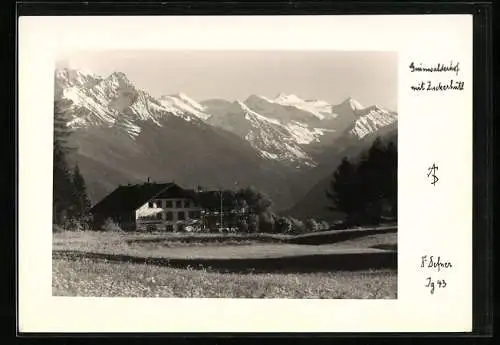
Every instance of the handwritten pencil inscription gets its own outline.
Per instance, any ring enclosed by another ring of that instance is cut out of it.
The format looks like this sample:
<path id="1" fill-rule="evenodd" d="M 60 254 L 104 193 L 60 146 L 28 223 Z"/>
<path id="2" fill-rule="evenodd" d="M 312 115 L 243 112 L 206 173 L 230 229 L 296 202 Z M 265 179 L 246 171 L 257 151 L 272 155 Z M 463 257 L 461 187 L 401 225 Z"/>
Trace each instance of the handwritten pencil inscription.
<path id="1" fill-rule="evenodd" d="M 456 77 L 450 79 L 434 80 L 429 79 L 425 80 L 419 80 L 411 86 L 411 90 L 415 92 L 435 92 L 458 91 L 464 91 L 464 81 L 457 79 L 460 73 L 460 63 L 451 61 L 447 64 L 441 63 L 427 65 L 422 63 L 411 62 L 409 66 L 410 73 L 417 73 L 446 74 L 452 74 Z"/>
<path id="2" fill-rule="evenodd" d="M 421 62 L 418 66 L 413 62 L 409 65 L 410 71 L 413 72 L 454 72 L 456 76 L 458 76 L 460 71 L 460 62 L 454 63 L 452 60 L 449 64 L 445 64 L 439 63 L 435 65 L 423 65 Z"/>

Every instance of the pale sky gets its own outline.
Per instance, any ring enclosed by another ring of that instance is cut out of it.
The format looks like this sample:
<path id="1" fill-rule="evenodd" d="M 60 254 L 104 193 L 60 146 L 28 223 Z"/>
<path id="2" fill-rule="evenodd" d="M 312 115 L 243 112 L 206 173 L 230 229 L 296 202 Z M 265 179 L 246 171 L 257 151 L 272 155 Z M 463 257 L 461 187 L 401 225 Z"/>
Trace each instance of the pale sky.
<path id="1" fill-rule="evenodd" d="M 154 96 L 183 92 L 195 100 L 200 101 L 215 98 L 221 98 L 229 100 L 243 100 L 252 94 L 274 97 L 279 93 L 294 94 L 304 99 L 319 99 L 336 104 L 350 96 L 365 106 L 379 104 L 391 110 L 397 110 L 397 53 L 391 52 L 297 51 L 112 51 L 76 53 L 63 58 L 57 66 L 84 69 L 104 77 L 115 71 L 123 72 L 138 87 L 147 91 Z"/>

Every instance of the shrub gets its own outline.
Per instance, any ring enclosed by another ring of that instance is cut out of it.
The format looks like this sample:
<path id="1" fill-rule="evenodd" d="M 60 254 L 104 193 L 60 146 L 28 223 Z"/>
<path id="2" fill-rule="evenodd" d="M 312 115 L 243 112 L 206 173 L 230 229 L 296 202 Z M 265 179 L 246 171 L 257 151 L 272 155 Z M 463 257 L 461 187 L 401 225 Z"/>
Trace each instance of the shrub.
<path id="1" fill-rule="evenodd" d="M 103 226 L 102 227 L 104 231 L 111 232 L 123 232 L 123 231 L 119 225 L 110 218 L 107 218 L 104 222 Z"/>
<path id="2" fill-rule="evenodd" d="M 53 232 L 55 233 L 59 233 L 64 231 L 64 229 L 58 225 L 57 224 L 53 224 Z"/>
<path id="3" fill-rule="evenodd" d="M 275 224 L 275 231 L 278 233 L 290 233 L 292 228 L 292 224 L 290 220 L 286 217 L 282 217 L 278 218 Z"/>
<path id="4" fill-rule="evenodd" d="M 250 216 L 249 214 L 248 230 L 249 232 L 254 233 L 259 231 L 259 218 L 257 215 L 253 214 L 251 214 Z"/>
<path id="5" fill-rule="evenodd" d="M 296 234 L 301 234 L 306 232 L 306 228 L 303 222 L 300 220 L 293 218 L 290 219 L 291 223 L 291 233 Z"/>
<path id="6" fill-rule="evenodd" d="M 247 221 L 243 219 L 238 222 L 238 232 L 247 233 L 249 231 L 249 227 Z"/>
<path id="7" fill-rule="evenodd" d="M 329 230 L 330 226 L 328 222 L 326 221 L 320 221 L 318 224 L 319 229 L 317 229 L 321 231 L 324 230 Z"/>
<path id="8" fill-rule="evenodd" d="M 90 228 L 89 224 L 86 220 L 82 219 L 70 218 L 64 221 L 61 227 L 65 230 L 68 231 L 80 231 L 89 230 Z"/>
<path id="9" fill-rule="evenodd" d="M 315 221 L 315 220 L 311 218 L 312 219 L 307 219 L 304 224 L 307 231 L 312 231 L 310 232 L 318 231 L 319 229 L 319 223 Z"/>

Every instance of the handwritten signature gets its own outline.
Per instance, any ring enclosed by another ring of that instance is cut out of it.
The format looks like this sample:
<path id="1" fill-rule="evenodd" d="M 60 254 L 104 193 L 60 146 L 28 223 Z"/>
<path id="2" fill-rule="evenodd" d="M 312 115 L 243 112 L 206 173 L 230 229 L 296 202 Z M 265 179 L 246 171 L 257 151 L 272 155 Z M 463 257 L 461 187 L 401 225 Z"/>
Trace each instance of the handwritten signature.
<path id="1" fill-rule="evenodd" d="M 437 256 L 437 259 L 434 255 L 429 256 L 425 255 L 421 257 L 421 268 L 426 268 L 424 267 L 436 269 L 439 273 L 442 269 L 448 268 L 452 268 L 453 267 L 451 263 L 451 262 L 446 261 L 442 261 L 441 256 Z"/>
<path id="2" fill-rule="evenodd" d="M 421 256 L 421 261 L 420 268 L 429 269 L 433 271 L 441 272 L 441 270 L 449 269 L 453 267 L 452 262 L 444 260 L 441 256 L 426 255 Z M 436 288 L 441 289 L 446 288 L 448 285 L 447 281 L 441 276 L 437 279 L 435 279 L 431 276 L 427 276 L 425 287 L 429 289 L 431 294 L 434 294 Z"/>

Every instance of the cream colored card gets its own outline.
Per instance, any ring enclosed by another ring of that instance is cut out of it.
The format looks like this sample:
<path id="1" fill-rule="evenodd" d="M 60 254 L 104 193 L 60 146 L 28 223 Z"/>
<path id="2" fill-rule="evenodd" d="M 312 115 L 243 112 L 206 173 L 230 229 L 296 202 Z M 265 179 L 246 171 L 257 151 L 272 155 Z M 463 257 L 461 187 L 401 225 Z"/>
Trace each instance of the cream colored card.
<path id="1" fill-rule="evenodd" d="M 24 332 L 439 332 L 469 332 L 472 327 L 472 15 L 394 15 L 390 16 L 311 16 L 139 17 L 20 17 L 19 22 L 19 244 L 19 331 Z M 52 251 L 52 149 L 54 70 L 56 60 L 79 51 L 107 51 L 184 50 L 269 50 L 310 52 L 317 51 L 379 51 L 396 53 L 398 61 L 397 109 L 398 117 L 398 295 L 396 300 L 242 299 L 181 299 L 52 297 L 51 263 Z M 450 71 L 412 71 L 411 64 L 415 67 L 431 67 L 439 64 L 459 67 Z M 434 186 L 428 174 L 433 164 L 437 164 L 439 181 Z M 450 262 L 452 267 L 428 268 L 431 257 L 433 261 Z M 428 277 L 434 285 L 434 294 L 430 290 Z M 442 85 L 451 85 L 459 89 L 447 89 Z M 441 83 L 441 89 L 431 89 Z"/>

